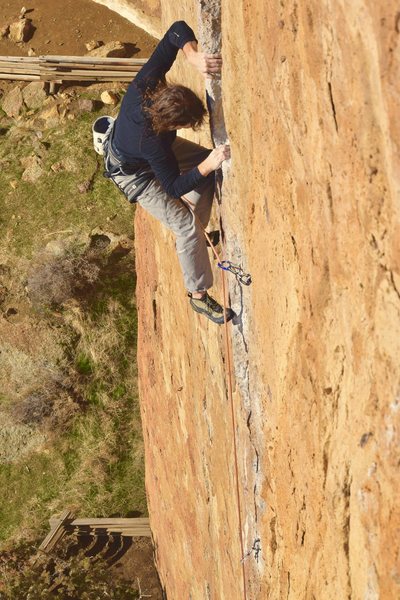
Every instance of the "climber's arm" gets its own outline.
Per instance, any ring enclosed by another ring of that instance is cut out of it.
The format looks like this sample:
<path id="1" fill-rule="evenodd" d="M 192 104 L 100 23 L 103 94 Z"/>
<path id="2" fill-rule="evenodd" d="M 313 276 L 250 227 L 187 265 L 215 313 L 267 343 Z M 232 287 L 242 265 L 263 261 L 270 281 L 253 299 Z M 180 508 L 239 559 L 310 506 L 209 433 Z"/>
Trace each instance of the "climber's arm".
<path id="1" fill-rule="evenodd" d="M 198 51 L 198 45 L 196 40 L 186 42 L 182 49 L 189 63 L 193 65 L 197 70 L 207 78 L 211 78 L 217 76 L 221 73 L 222 59 L 220 54 L 209 54 Z"/>
<path id="2" fill-rule="evenodd" d="M 176 58 L 178 51 L 189 43 L 197 43 L 193 30 L 183 21 L 175 21 L 167 31 L 159 43 L 151 56 L 134 79 L 135 85 L 143 89 L 156 84 L 161 80 L 165 80 L 165 75 L 171 68 Z"/>

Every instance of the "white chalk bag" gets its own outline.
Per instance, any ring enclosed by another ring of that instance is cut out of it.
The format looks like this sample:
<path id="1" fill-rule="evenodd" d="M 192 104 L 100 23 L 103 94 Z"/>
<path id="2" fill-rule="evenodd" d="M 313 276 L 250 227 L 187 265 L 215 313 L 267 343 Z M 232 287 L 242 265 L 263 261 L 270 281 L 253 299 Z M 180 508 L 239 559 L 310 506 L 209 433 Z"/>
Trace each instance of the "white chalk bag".
<path id="1" fill-rule="evenodd" d="M 93 124 L 92 128 L 93 138 L 93 143 L 95 151 L 100 155 L 104 155 L 104 149 L 103 145 L 106 134 L 109 128 L 114 122 L 114 118 L 110 116 L 102 116 L 97 119 Z"/>

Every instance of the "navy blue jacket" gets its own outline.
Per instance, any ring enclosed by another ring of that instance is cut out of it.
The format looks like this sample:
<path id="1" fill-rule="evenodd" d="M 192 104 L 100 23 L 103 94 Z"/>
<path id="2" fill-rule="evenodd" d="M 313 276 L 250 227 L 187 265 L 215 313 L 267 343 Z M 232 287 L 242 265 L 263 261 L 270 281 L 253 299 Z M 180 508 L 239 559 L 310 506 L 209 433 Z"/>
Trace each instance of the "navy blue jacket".
<path id="1" fill-rule="evenodd" d="M 179 198 L 195 188 L 206 179 L 200 172 L 197 167 L 181 175 L 177 161 L 171 147 L 176 137 L 176 131 L 168 132 L 157 135 L 153 130 L 147 116 L 143 113 L 142 108 L 146 91 L 155 87 L 159 81 L 164 79 L 176 58 L 178 51 L 189 41 L 197 41 L 193 31 L 184 21 L 176 21 L 168 30 L 158 45 L 150 58 L 131 83 L 123 99 L 118 117 L 115 123 L 113 148 L 120 159 L 124 162 L 141 166 L 150 166 L 155 176 L 169 195 L 175 198 Z"/>

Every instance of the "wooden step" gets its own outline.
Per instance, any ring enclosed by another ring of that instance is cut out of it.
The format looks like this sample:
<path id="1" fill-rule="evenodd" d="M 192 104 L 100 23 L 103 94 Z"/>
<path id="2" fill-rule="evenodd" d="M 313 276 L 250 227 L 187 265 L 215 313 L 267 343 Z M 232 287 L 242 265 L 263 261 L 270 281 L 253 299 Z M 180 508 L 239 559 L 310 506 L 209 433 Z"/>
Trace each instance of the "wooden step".
<path id="1" fill-rule="evenodd" d="M 43 541 L 39 547 L 39 551 L 47 552 L 51 550 L 60 540 L 66 533 L 65 526 L 72 517 L 71 511 L 65 510 L 62 514 L 58 519 L 52 519 L 52 523 L 50 532 Z"/>
<path id="2" fill-rule="evenodd" d="M 135 524 L 142 525 L 149 525 L 149 519 L 145 517 L 135 518 L 127 518 L 117 517 L 115 518 L 77 518 L 71 521 L 69 524 L 72 527 L 82 526 L 95 527 L 106 527 L 104 528 L 115 526 L 121 527 L 126 526 L 134 526 Z M 58 522 L 57 518 L 52 517 L 50 520 L 51 525 Z"/>

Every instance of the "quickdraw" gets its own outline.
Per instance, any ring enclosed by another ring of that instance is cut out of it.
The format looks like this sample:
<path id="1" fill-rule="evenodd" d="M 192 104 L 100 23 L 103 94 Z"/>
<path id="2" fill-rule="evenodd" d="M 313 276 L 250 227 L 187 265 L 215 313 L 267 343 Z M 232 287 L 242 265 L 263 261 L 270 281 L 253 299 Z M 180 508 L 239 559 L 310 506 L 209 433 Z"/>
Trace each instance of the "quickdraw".
<path id="1" fill-rule="evenodd" d="M 218 267 L 235 275 L 238 282 L 244 285 L 249 286 L 252 282 L 250 273 L 245 273 L 242 268 L 238 265 L 233 264 L 230 260 L 226 260 L 218 262 Z"/>

